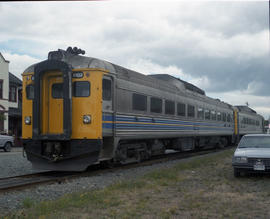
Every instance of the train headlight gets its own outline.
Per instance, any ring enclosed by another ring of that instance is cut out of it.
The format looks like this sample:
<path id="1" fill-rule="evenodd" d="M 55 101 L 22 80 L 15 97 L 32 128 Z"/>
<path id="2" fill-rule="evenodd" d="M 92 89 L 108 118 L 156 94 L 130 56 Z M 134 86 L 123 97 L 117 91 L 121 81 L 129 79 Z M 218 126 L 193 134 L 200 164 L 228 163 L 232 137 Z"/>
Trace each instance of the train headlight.
<path id="1" fill-rule="evenodd" d="M 91 122 L 91 116 L 89 115 L 84 115 L 83 118 L 83 123 L 86 124 L 90 124 Z"/>
<path id="2" fill-rule="evenodd" d="M 30 125 L 31 123 L 31 117 L 29 116 L 25 116 L 24 121 L 26 125 Z"/>

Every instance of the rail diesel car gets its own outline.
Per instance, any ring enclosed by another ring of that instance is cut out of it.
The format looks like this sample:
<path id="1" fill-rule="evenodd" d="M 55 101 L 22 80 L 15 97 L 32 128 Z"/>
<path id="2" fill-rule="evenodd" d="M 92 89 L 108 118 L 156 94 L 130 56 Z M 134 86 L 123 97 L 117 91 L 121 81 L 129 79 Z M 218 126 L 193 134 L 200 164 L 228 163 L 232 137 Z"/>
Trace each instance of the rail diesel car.
<path id="1" fill-rule="evenodd" d="M 207 97 L 202 89 L 167 74 L 145 75 L 102 60 L 83 56 L 84 51 L 70 47 L 66 50 L 49 51 L 47 60 L 35 64 L 27 68 L 23 74 L 23 144 L 28 160 L 32 162 L 33 168 L 64 171 L 82 171 L 92 164 L 99 163 L 122 163 L 137 162 L 165 152 L 166 148 L 182 151 L 193 150 L 207 146 L 222 147 L 234 143 L 243 135 L 249 133 L 263 133 L 263 118 L 247 106 L 233 106 L 220 100 Z"/>

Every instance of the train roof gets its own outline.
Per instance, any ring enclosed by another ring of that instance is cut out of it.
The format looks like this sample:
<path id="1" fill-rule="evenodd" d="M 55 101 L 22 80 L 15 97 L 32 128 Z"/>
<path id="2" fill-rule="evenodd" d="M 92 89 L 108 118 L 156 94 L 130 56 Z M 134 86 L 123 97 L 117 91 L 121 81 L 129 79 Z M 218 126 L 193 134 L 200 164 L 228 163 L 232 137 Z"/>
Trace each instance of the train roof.
<path id="1" fill-rule="evenodd" d="M 238 110 L 238 111 L 243 113 L 246 114 L 247 114 L 251 116 L 256 116 L 261 118 L 264 119 L 264 117 L 256 112 L 256 111 L 245 105 L 237 105 L 239 106 L 235 106 Z"/>
<path id="2" fill-rule="evenodd" d="M 152 75 L 148 75 L 148 76 L 156 78 L 160 80 L 167 81 L 165 82 L 170 83 L 174 85 L 175 86 L 180 88 L 184 86 L 185 88 L 191 91 L 196 92 L 202 95 L 205 95 L 205 91 L 204 91 L 196 86 L 192 84 L 175 77 L 167 74 L 154 74 Z"/>
<path id="3" fill-rule="evenodd" d="M 107 70 L 111 73 L 117 74 L 121 78 L 131 78 L 129 77 L 136 78 L 140 78 L 140 75 L 143 75 L 145 82 L 145 77 L 149 78 L 152 83 L 156 78 L 158 81 L 162 81 L 168 84 L 168 83 L 174 86 L 178 90 L 182 90 L 182 91 L 186 89 L 200 94 L 205 96 L 205 92 L 201 89 L 192 84 L 167 74 L 145 75 L 123 67 L 103 60 L 95 58 L 82 56 L 77 53 L 79 52 L 75 52 L 71 49 L 69 47 L 66 51 L 59 49 L 56 51 L 49 52 L 48 57 L 48 61 L 50 59 L 63 61 L 69 64 L 73 69 L 88 68 L 98 68 Z M 24 73 L 33 72 L 35 66 L 37 63 L 25 69 Z M 80 50 L 81 53 L 85 51 Z"/>
<path id="4" fill-rule="evenodd" d="M 256 114 L 257 112 L 249 107 L 244 105 L 239 106 L 241 105 L 237 106 L 234 106 L 241 112 L 253 113 Z"/>
<path id="5" fill-rule="evenodd" d="M 196 98 L 207 100 L 209 103 L 221 105 L 227 105 L 227 107 L 231 108 L 231 105 L 220 100 L 211 98 L 206 96 L 204 91 L 192 84 L 167 74 L 144 75 L 140 73 L 123 67 L 109 62 L 104 60 L 99 59 L 80 55 L 85 53 L 81 50 L 74 47 L 73 50 L 70 46 L 67 50 L 58 49 L 57 51 L 52 51 L 48 53 L 48 60 L 57 60 L 65 62 L 70 65 L 72 69 L 89 68 L 97 68 L 106 70 L 112 74 L 116 74 L 118 78 L 133 81 L 140 84 L 145 84 L 143 85 L 154 87 L 158 89 L 162 89 L 174 93 L 181 93 L 185 95 L 192 95 L 198 97 Z M 23 72 L 26 73 L 34 72 L 34 68 L 38 63 L 30 66 Z"/>

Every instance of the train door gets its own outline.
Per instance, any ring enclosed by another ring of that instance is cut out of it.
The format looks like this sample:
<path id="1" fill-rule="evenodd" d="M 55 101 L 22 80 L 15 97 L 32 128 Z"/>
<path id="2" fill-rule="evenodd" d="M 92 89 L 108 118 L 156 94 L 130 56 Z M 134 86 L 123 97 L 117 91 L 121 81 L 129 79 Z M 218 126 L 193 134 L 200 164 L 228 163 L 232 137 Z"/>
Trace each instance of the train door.
<path id="1" fill-rule="evenodd" d="M 103 121 L 103 137 L 110 136 L 114 135 L 113 134 L 113 132 L 115 116 L 113 109 L 113 81 L 112 77 L 105 75 L 104 74 L 102 81 L 102 101 Z"/>
<path id="2" fill-rule="evenodd" d="M 62 134 L 63 132 L 63 80 L 62 75 L 56 74 L 50 74 L 44 76 L 43 85 L 43 91 L 42 95 L 43 95 L 42 101 L 43 99 L 42 114 L 42 130 L 43 134 Z"/>
<path id="3" fill-rule="evenodd" d="M 62 77 L 53 77 L 49 78 L 49 96 L 48 100 L 49 100 L 48 121 L 49 122 L 48 127 L 49 133 L 54 134 L 59 134 L 63 133 L 63 81 Z"/>
<path id="4" fill-rule="evenodd" d="M 112 95 L 113 94 L 112 89 L 112 78 L 107 76 L 105 76 L 103 77 L 102 86 L 102 91 L 103 107 L 103 111 L 109 111 L 109 112 L 113 110 Z"/>
<path id="5" fill-rule="evenodd" d="M 99 157 L 108 159 L 112 157 L 113 155 L 113 151 L 114 147 L 111 146 L 114 145 L 114 136 L 115 120 L 114 102 L 113 104 L 114 96 L 114 89 L 113 78 L 107 75 L 104 75 L 102 81 L 102 119 L 103 119 L 102 123 L 103 129 L 102 127 L 103 143 L 102 149 Z"/>

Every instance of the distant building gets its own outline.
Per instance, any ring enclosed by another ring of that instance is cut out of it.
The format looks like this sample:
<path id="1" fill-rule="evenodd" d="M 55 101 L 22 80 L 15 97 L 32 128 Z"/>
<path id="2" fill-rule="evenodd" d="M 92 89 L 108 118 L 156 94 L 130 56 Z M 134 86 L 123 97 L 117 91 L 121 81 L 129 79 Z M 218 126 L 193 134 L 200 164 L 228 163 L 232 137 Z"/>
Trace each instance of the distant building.
<path id="1" fill-rule="evenodd" d="M 8 134 L 15 135 L 15 143 L 20 146 L 21 127 L 22 103 L 22 81 L 13 74 L 9 72 L 9 61 L 6 60 L 0 52 L 0 134 Z"/>
<path id="2" fill-rule="evenodd" d="M 5 60 L 5 59 L 0 52 L 0 133 L 6 132 L 7 134 L 8 130 L 8 120 L 9 98 L 9 61 Z"/>
<path id="3" fill-rule="evenodd" d="M 9 72 L 9 100 L 8 121 L 8 126 L 9 134 L 15 135 L 15 145 L 20 146 L 21 146 L 21 143 L 20 138 L 22 134 L 22 81 L 14 75 L 13 74 Z"/>

